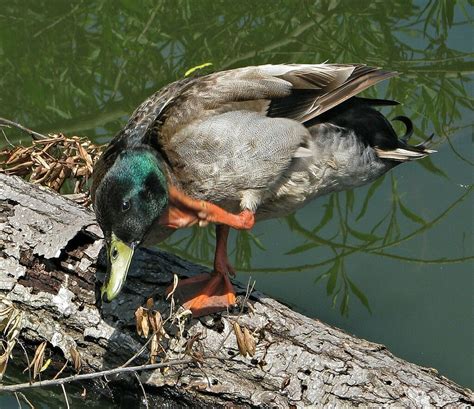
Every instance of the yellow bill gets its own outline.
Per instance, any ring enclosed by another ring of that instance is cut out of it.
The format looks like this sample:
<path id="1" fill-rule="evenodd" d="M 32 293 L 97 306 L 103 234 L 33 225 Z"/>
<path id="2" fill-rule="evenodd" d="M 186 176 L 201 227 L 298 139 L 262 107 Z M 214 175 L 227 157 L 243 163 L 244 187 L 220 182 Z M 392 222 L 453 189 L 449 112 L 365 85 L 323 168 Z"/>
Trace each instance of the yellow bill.
<path id="1" fill-rule="evenodd" d="M 128 245 L 116 237 L 114 233 L 112 233 L 110 244 L 107 247 L 107 272 L 104 284 L 101 289 L 101 297 L 104 302 L 109 302 L 117 296 L 125 283 L 128 271 L 134 252 L 134 248 Z"/>

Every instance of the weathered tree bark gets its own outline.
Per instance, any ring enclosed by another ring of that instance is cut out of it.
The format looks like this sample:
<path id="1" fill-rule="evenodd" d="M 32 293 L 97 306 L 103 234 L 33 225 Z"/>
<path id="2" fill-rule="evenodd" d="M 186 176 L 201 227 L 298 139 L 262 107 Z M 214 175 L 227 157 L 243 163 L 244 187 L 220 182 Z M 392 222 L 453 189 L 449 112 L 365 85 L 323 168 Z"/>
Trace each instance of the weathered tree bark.
<path id="1" fill-rule="evenodd" d="M 393 356 L 384 346 L 353 337 L 340 330 L 301 315 L 261 293 L 253 292 L 242 315 L 231 312 L 188 322 L 182 339 L 171 337 L 167 345 L 169 357 L 179 358 L 184 356 L 183 345 L 196 334 L 202 334 L 192 347 L 194 355 L 204 356 L 202 363 L 141 374 L 141 379 L 150 395 L 159 394 L 192 406 L 236 404 L 246 406 L 368 405 L 425 406 L 462 406 L 474 403 L 472 392 L 437 374 L 436 370 L 423 368 Z M 84 372 L 112 368 L 122 364 L 140 349 L 144 342 L 135 332 L 134 312 L 148 297 L 153 296 L 156 308 L 166 317 L 170 302 L 164 300 L 164 291 L 173 279 L 173 273 L 187 276 L 205 269 L 163 252 L 143 250 L 136 254 L 125 288 L 117 300 L 98 309 L 95 304 L 95 277 L 102 241 L 93 213 L 46 189 L 31 185 L 18 178 L 0 174 L 0 293 L 10 299 L 25 315 L 20 337 L 26 344 L 46 340 L 69 358 L 70 347 L 75 347 L 82 356 Z M 257 342 L 256 353 L 252 358 L 240 356 L 232 324 L 237 321 L 255 335 Z"/>

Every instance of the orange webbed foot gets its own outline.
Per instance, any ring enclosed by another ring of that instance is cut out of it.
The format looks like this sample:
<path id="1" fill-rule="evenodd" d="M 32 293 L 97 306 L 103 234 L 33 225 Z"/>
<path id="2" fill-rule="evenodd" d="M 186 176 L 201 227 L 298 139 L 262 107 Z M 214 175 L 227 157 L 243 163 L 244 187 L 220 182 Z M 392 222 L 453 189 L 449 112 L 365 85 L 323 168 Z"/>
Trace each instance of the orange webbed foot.
<path id="1" fill-rule="evenodd" d="M 174 294 L 179 301 L 183 303 L 184 308 L 191 310 L 194 317 L 198 317 L 226 310 L 229 307 L 235 305 L 236 301 L 235 291 L 227 275 L 216 273 L 212 274 L 204 273 L 191 278 L 180 280 Z"/>

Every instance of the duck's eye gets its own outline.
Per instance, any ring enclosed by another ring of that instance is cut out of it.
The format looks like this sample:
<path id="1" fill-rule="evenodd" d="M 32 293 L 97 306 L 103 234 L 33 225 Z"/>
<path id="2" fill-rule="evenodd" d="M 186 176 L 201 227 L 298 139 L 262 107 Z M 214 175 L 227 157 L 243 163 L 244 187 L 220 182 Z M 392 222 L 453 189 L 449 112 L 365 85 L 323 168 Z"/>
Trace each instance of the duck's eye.
<path id="1" fill-rule="evenodd" d="M 114 246 L 112 250 L 111 255 L 112 260 L 116 260 L 118 256 L 118 251 L 117 247 Z"/>
<path id="2" fill-rule="evenodd" d="M 129 210 L 130 208 L 130 201 L 126 201 L 128 200 L 122 202 L 122 211 L 125 212 Z"/>

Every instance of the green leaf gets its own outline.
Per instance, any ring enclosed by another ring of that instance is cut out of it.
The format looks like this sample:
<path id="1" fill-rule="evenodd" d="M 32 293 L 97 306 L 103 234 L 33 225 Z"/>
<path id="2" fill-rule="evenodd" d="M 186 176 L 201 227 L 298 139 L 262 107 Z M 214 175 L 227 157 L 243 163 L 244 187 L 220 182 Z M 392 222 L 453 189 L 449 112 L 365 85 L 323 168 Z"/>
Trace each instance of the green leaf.
<path id="1" fill-rule="evenodd" d="M 415 222 L 424 225 L 426 225 L 426 221 L 422 218 L 410 210 L 399 200 L 398 202 L 401 212 L 409 219 L 410 219 Z"/>
<path id="2" fill-rule="evenodd" d="M 371 233 L 363 233 L 353 229 L 348 225 L 346 225 L 346 227 L 350 233 L 352 235 L 356 238 L 362 241 L 369 242 L 374 242 L 381 239 L 381 238 Z"/>
<path id="3" fill-rule="evenodd" d="M 211 66 L 214 64 L 212 63 L 208 62 L 191 68 L 186 71 L 184 75 L 184 77 L 187 77 L 196 71 L 202 69 L 206 67 Z"/>
<path id="4" fill-rule="evenodd" d="M 349 303 L 349 295 L 347 291 L 344 295 L 343 301 L 341 303 L 340 307 L 340 311 L 341 315 L 346 316 L 348 316 L 348 311 L 349 311 L 348 307 Z"/>
<path id="5" fill-rule="evenodd" d="M 59 76 L 59 82 L 63 82 L 65 77 L 68 72 L 68 68 L 64 69 L 66 70 L 63 70 Z"/>
<path id="6" fill-rule="evenodd" d="M 397 218 L 392 215 L 392 216 L 386 230 L 384 237 L 383 244 L 386 245 L 391 242 L 399 239 L 400 235 L 400 230 L 399 228 Z"/>
<path id="7" fill-rule="evenodd" d="M 90 54 L 88 58 L 90 61 L 94 61 L 95 60 L 99 57 L 101 50 L 100 48 L 94 48 L 92 52 Z"/>
<path id="8" fill-rule="evenodd" d="M 285 221 L 286 221 L 291 231 L 293 231 L 300 226 L 299 225 L 299 224 L 297 220 L 296 221 L 295 213 L 294 213 L 285 217 Z"/>
<path id="9" fill-rule="evenodd" d="M 372 313 L 368 300 L 367 298 L 359 288 L 349 279 L 348 279 L 351 291 L 360 301 L 367 309 L 372 315 Z"/>
<path id="10" fill-rule="evenodd" d="M 446 18 L 448 26 L 449 27 L 451 27 L 453 25 L 454 15 L 454 11 L 455 1 L 449 0 L 445 3 Z"/>
<path id="11" fill-rule="evenodd" d="M 309 242 L 298 246 L 285 253 L 285 255 L 292 255 L 301 253 L 309 250 L 313 248 L 318 246 L 317 244 L 313 242 Z"/>
<path id="12" fill-rule="evenodd" d="M 54 106 L 48 105 L 47 104 L 46 109 L 50 110 L 54 112 L 61 117 L 65 119 L 70 119 L 72 118 L 70 113 L 68 113 Z"/>
<path id="13" fill-rule="evenodd" d="M 259 238 L 252 233 L 250 232 L 248 232 L 249 236 L 251 239 L 259 249 L 264 250 L 266 250 L 265 246 L 263 244 Z"/>
<path id="14" fill-rule="evenodd" d="M 328 277 L 330 273 L 328 272 L 326 272 L 321 274 L 314 280 L 314 284 L 316 284 L 323 279 L 327 278 Z"/>
<path id="15" fill-rule="evenodd" d="M 52 361 L 50 357 L 44 364 L 41 368 L 39 372 L 42 372 L 46 370 L 50 365 Z"/>
<path id="16" fill-rule="evenodd" d="M 329 274 L 329 279 L 326 287 L 327 295 L 331 295 L 334 291 L 337 281 L 338 273 L 340 264 L 339 259 L 336 259 L 336 260 L 333 266 L 329 269 L 327 273 Z"/>
<path id="17" fill-rule="evenodd" d="M 430 172 L 439 175 L 448 179 L 449 179 L 445 172 L 436 166 L 434 164 L 431 158 L 427 157 L 422 160 L 416 162 Z"/>
<path id="18" fill-rule="evenodd" d="M 364 216 L 367 210 L 369 201 L 375 192 L 383 182 L 385 178 L 385 174 L 384 176 L 379 178 L 374 182 L 371 185 L 364 200 L 364 202 L 361 210 L 359 214 L 356 219 L 356 221 L 357 221 Z"/>
<path id="19" fill-rule="evenodd" d="M 422 89 L 426 94 L 425 98 L 430 101 L 435 101 L 438 96 L 436 90 L 429 86 L 424 85 Z"/>
<path id="20" fill-rule="evenodd" d="M 143 10 L 139 3 L 135 1 L 131 0 L 121 0 L 122 6 L 123 6 L 129 10 L 136 13 L 140 13 Z"/>
<path id="21" fill-rule="evenodd" d="M 249 232 L 242 230 L 238 232 L 236 239 L 236 246 L 235 259 L 236 265 L 245 268 L 250 268 L 250 264 L 252 256 L 252 248 L 250 244 L 251 240 Z"/>
<path id="22" fill-rule="evenodd" d="M 333 216 L 334 202 L 334 194 L 331 194 L 328 201 L 324 206 L 326 210 L 321 220 L 317 226 L 311 231 L 315 233 L 321 229 L 323 227 L 331 220 Z"/>

